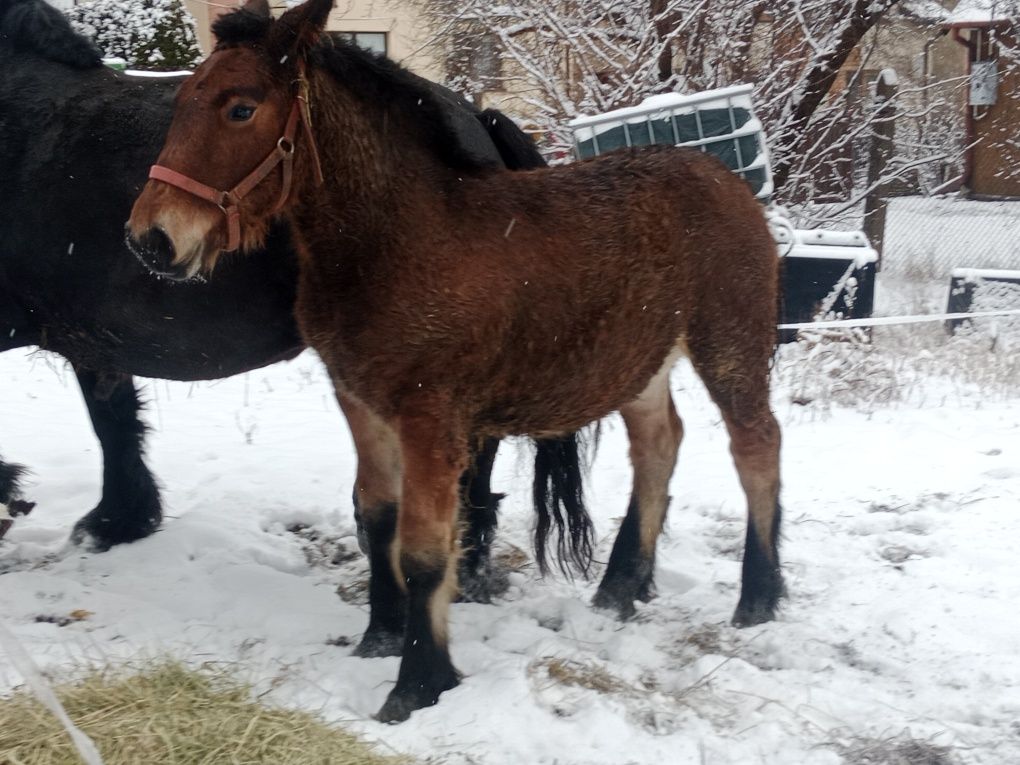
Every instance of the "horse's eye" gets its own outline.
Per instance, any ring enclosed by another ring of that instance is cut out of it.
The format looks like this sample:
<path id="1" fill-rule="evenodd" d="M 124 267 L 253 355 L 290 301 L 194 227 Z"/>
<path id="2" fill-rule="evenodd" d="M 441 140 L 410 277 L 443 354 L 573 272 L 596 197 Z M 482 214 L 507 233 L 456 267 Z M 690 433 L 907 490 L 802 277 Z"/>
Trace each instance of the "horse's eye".
<path id="1" fill-rule="evenodd" d="M 239 104 L 232 107 L 229 112 L 228 117 L 231 121 L 236 121 L 240 122 L 249 120 L 253 115 L 256 108 L 253 106 Z"/>

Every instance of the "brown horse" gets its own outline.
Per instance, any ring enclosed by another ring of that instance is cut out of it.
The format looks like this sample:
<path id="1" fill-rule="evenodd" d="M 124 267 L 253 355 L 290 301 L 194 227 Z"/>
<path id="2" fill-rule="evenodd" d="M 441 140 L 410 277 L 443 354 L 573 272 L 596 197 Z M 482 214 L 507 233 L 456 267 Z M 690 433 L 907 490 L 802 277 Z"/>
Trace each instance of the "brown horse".
<path id="1" fill-rule="evenodd" d="M 372 580 L 407 592 L 407 614 L 373 614 L 365 641 L 402 633 L 403 655 L 398 680 L 377 717 L 399 722 L 459 682 L 447 649 L 447 609 L 455 583 L 457 479 L 465 467 L 472 435 L 567 433 L 619 409 L 628 431 L 634 474 L 631 501 L 594 602 L 627 617 L 637 600 L 651 597 L 655 549 L 669 501 L 667 489 L 683 431 L 668 388 L 669 368 L 681 353 L 690 359 L 722 414 L 749 509 L 741 595 L 734 619 L 741 626 L 771 619 L 783 590 L 777 551 L 780 431 L 769 407 L 769 372 L 775 337 L 778 259 L 761 210 L 745 183 L 712 157 L 666 146 L 625 151 L 565 167 L 513 173 L 478 163 L 458 152 L 429 94 L 408 73 L 386 59 L 320 37 L 333 0 L 309 0 L 271 23 L 242 10 L 217 22 L 218 48 L 181 88 L 166 145 L 132 213 L 128 230 L 137 251 L 173 264 L 181 276 L 212 267 L 222 249 L 257 246 L 277 210 L 291 220 L 301 263 L 297 313 L 302 334 L 330 369 L 355 437 L 359 459 L 357 486 L 365 515 L 398 519 L 370 526 L 376 542 L 390 546 L 389 565 L 373 565 Z"/>

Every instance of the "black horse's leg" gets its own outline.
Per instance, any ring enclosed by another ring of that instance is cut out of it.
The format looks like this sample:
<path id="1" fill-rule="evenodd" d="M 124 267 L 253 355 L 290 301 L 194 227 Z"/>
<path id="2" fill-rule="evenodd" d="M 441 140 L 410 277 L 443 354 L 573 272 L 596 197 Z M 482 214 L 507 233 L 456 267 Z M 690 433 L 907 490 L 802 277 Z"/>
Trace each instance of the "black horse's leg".
<path id="1" fill-rule="evenodd" d="M 759 314 L 758 320 L 752 313 L 740 317 L 740 328 L 731 335 L 743 345 L 689 342 L 690 358 L 711 397 L 719 408 L 730 437 L 730 450 L 747 502 L 747 524 L 741 581 L 741 595 L 732 620 L 737 627 L 753 626 L 774 619 L 785 588 L 780 564 L 779 549 L 782 510 L 779 499 L 781 434 L 779 425 L 770 409 L 768 380 L 773 348 L 771 343 L 764 343 L 746 327 L 765 326 L 772 320 L 771 314 Z M 725 348 L 726 358 L 720 358 L 720 348 Z M 741 365 L 731 363 L 732 359 L 740 359 Z"/>
<path id="2" fill-rule="evenodd" d="M 461 543 L 462 553 L 459 563 L 459 579 L 460 599 L 471 602 L 490 603 L 493 597 L 502 594 L 508 586 L 506 572 L 496 571 L 492 564 L 491 549 L 498 521 L 498 505 L 505 495 L 491 492 L 491 475 L 499 443 L 497 438 L 487 438 L 482 440 L 472 452 L 472 463 L 460 478 L 461 514 Z"/>
<path id="3" fill-rule="evenodd" d="M 369 558 L 370 568 L 369 597 L 370 613 L 368 626 L 353 655 L 364 657 L 399 656 L 404 642 L 407 602 L 405 590 L 397 580 L 391 550 L 397 527 L 397 511 L 400 492 L 400 460 L 399 443 L 392 429 L 358 400 L 337 390 L 337 399 L 346 417 L 359 456 L 354 491 L 355 514 L 360 545 Z"/>
<path id="4" fill-rule="evenodd" d="M 148 536 L 159 526 L 162 516 L 159 490 L 143 459 L 145 427 L 138 418 L 139 400 L 132 376 L 114 373 L 104 373 L 76 367 L 76 375 L 103 454 L 103 482 L 101 499 L 98 505 L 76 523 L 72 533 L 72 541 L 78 544 L 85 543 L 101 552 L 117 544 L 134 541 Z"/>
<path id="5" fill-rule="evenodd" d="M 637 399 L 620 408 L 630 440 L 630 456 L 634 472 L 632 492 L 629 507 L 614 544 L 608 565 L 593 602 L 593 606 L 614 610 L 622 620 L 635 614 L 634 600 L 648 601 L 654 594 L 654 575 L 656 544 L 664 522 L 669 502 L 668 484 L 674 468 L 683 433 L 682 424 L 674 406 L 668 386 L 671 358 Z"/>

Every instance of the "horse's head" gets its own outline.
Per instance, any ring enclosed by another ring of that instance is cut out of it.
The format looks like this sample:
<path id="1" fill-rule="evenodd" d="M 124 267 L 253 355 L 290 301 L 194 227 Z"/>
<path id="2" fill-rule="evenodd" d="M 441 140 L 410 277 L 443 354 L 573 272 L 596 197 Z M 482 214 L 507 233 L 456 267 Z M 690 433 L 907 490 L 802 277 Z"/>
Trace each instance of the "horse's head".
<path id="1" fill-rule="evenodd" d="M 297 150 L 308 152 L 317 170 L 317 161 L 308 118 L 304 58 L 324 27 L 334 0 L 310 0 L 273 21 L 266 0 L 251 0 L 240 10 L 222 17 L 214 27 L 219 42 L 215 50 L 180 88 L 166 142 L 127 223 L 128 245 L 152 272 L 174 279 L 188 279 L 203 270 L 211 271 L 221 251 L 258 248 L 263 242 L 272 217 L 285 208 L 290 198 L 293 157 L 297 143 L 305 143 Z"/>

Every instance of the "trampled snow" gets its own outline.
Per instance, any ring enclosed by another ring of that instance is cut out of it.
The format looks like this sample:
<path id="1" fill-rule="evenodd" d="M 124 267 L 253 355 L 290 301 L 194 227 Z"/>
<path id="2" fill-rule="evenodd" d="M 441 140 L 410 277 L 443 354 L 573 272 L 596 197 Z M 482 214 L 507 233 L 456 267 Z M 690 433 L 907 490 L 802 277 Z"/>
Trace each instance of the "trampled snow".
<path id="1" fill-rule="evenodd" d="M 368 619 L 363 594 L 367 566 L 357 549 L 349 499 L 355 463 L 349 436 L 314 355 L 228 380 L 195 385 L 147 381 L 150 464 L 162 482 L 168 518 L 151 538 L 98 555 L 65 545 L 72 523 L 98 501 L 100 459 L 72 373 L 51 357 L 17 351 L 0 356 L 0 430 L 4 457 L 33 469 L 26 494 L 40 504 L 0 542 L 0 615 L 38 663 L 58 679 L 86 663 L 170 654 L 194 663 L 226 663 L 273 702 L 311 709 L 395 750 L 442 763 L 601 765 L 652 763 L 836 765 L 851 747 L 870 740 L 953 747 L 953 762 L 1010 765 L 1020 760 L 1020 584 L 1016 563 L 1020 524 L 1020 407 L 1017 400 L 981 396 L 933 377 L 922 397 L 865 411 L 791 404 L 789 371 L 779 377 L 774 404 L 784 428 L 784 569 L 790 594 L 777 622 L 740 631 L 728 624 L 736 602 L 744 524 L 743 503 L 718 415 L 687 366 L 676 371 L 673 386 L 687 433 L 672 486 L 673 504 L 659 551 L 658 596 L 625 625 L 589 607 L 595 584 L 540 578 L 530 565 L 512 575 L 509 593 L 493 605 L 452 605 L 452 654 L 464 683 L 402 725 L 388 727 L 371 720 L 397 676 L 397 659 L 358 659 L 349 655 Z M 612 417 L 605 423 L 588 494 L 604 560 L 629 494 L 630 474 L 622 425 Z M 531 456 L 524 444 L 503 445 L 493 487 L 509 493 L 501 513 L 500 546 L 529 549 Z M 8 659 L 0 657 L 0 690 L 22 683 Z M 88 616 L 62 627 L 38 619 L 88 611 Z"/>

